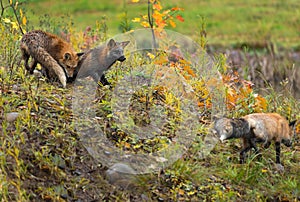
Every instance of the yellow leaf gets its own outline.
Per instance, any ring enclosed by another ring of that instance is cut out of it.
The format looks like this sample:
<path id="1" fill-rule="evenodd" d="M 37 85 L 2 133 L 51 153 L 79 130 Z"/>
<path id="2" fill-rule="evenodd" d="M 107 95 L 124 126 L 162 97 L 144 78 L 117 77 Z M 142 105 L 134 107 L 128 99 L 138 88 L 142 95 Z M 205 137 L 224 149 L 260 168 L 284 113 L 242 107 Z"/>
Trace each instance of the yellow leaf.
<path id="1" fill-rule="evenodd" d="M 169 22 L 172 27 L 175 28 L 176 27 L 176 23 L 172 20 L 169 21 Z"/>
<path id="2" fill-rule="evenodd" d="M 11 22 L 13 29 L 17 29 L 16 30 L 19 28 L 17 23 L 15 22 Z"/>
<path id="3" fill-rule="evenodd" d="M 24 15 L 22 19 L 22 24 L 25 25 L 26 25 L 27 21 L 26 17 Z"/>
<path id="4" fill-rule="evenodd" d="M 12 0 L 9 1 L 9 2 L 11 6 L 13 2 L 12 1 Z"/>
<path id="5" fill-rule="evenodd" d="M 262 173 L 265 173 L 269 170 L 264 169 L 261 170 Z"/>
<path id="6" fill-rule="evenodd" d="M 140 22 L 140 18 L 135 18 L 131 21 L 134 22 Z"/>
<path id="7" fill-rule="evenodd" d="M 133 3 L 135 3 L 139 2 L 139 0 L 132 0 Z"/>
<path id="8" fill-rule="evenodd" d="M 2 20 L 6 23 L 11 23 L 11 20 L 7 18 L 5 18 Z"/>
<path id="9" fill-rule="evenodd" d="M 23 17 L 23 13 L 21 8 L 19 11 L 20 12 L 20 16 Z"/>
<path id="10" fill-rule="evenodd" d="M 145 21 L 144 21 L 140 24 L 144 27 L 149 27 L 149 23 Z"/>
<path id="11" fill-rule="evenodd" d="M 148 15 L 144 15 L 141 17 L 145 20 L 148 20 Z"/>
<path id="12" fill-rule="evenodd" d="M 147 55 L 149 58 L 154 59 L 155 57 L 156 56 L 151 53 L 149 52 L 148 51 Z"/>

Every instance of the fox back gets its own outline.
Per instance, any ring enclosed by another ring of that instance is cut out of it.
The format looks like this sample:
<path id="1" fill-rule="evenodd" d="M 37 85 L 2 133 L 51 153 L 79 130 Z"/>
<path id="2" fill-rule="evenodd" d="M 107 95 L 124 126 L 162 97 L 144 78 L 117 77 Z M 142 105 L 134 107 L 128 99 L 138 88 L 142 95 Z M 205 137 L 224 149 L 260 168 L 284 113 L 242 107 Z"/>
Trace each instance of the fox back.
<path id="1" fill-rule="evenodd" d="M 283 117 L 278 114 L 274 113 L 253 113 L 255 114 L 250 114 L 238 119 L 234 119 L 224 118 L 219 119 L 214 122 L 214 127 L 212 132 L 217 133 L 222 141 L 233 138 L 241 138 L 243 143 L 243 148 L 240 153 L 240 162 L 243 163 L 245 159 L 246 152 L 247 152 L 252 148 L 254 148 L 255 152 L 258 153 L 260 152 L 256 146 L 256 142 L 264 142 L 264 147 L 267 148 L 271 145 L 271 141 L 275 142 L 276 159 L 276 163 L 280 165 L 280 144 L 282 143 L 289 147 L 292 145 L 293 130 L 289 130 L 295 123 L 295 121 L 289 124 L 287 120 Z"/>
<path id="2" fill-rule="evenodd" d="M 80 61 L 76 70 L 75 77 L 77 74 L 79 78 L 82 78 L 90 76 L 97 82 L 100 81 L 101 78 L 106 70 L 108 70 L 116 61 L 120 61 L 122 62 L 126 59 L 124 55 L 124 48 L 128 45 L 129 41 L 119 42 L 115 42 L 112 38 L 107 44 L 100 46 L 90 50 L 85 53 Z"/>
<path id="3" fill-rule="evenodd" d="M 276 113 L 253 113 L 238 119 L 233 119 L 225 118 L 217 119 L 214 124 L 214 132 L 220 136 L 221 141 L 228 139 L 235 138 L 252 138 L 252 137 L 265 142 L 273 141 L 277 142 L 281 142 L 289 146 L 291 143 L 292 135 L 292 131 L 290 130 L 288 121 L 283 117 Z"/>
<path id="4" fill-rule="evenodd" d="M 24 34 L 21 40 L 20 47 L 25 64 L 26 69 L 33 73 L 35 67 L 37 63 L 40 63 L 43 67 L 47 69 L 50 77 L 57 76 L 61 78 L 64 76 L 59 74 L 65 74 L 69 77 L 73 77 L 74 71 L 78 64 L 80 53 L 76 53 L 71 45 L 59 37 L 53 34 L 39 30 L 35 30 Z M 28 65 L 28 61 L 31 56 L 33 59 L 31 66 Z"/>
<path id="5" fill-rule="evenodd" d="M 290 130 L 289 124 L 287 120 L 283 117 L 276 113 L 253 113 L 255 114 L 250 114 L 243 117 L 249 124 L 251 128 L 252 128 L 256 138 L 267 142 L 273 141 L 277 142 L 281 142 L 285 144 L 287 146 L 291 146 L 292 134 L 292 130 Z"/>

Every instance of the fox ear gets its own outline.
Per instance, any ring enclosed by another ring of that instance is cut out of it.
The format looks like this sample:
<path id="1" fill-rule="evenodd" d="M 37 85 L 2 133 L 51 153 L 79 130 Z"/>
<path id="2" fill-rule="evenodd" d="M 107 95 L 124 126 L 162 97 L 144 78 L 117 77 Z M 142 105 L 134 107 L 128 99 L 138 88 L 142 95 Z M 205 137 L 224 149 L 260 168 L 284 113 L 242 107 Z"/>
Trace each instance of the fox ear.
<path id="1" fill-rule="evenodd" d="M 83 52 L 79 52 L 81 53 L 77 53 L 78 58 L 79 57 L 83 55 L 85 53 Z"/>
<path id="2" fill-rule="evenodd" d="M 64 54 L 64 59 L 66 60 L 70 60 L 71 58 L 71 54 L 67 52 L 67 53 Z"/>
<path id="3" fill-rule="evenodd" d="M 110 40 L 107 45 L 110 49 L 116 46 L 116 41 L 115 43 L 114 39 L 110 39 Z"/>
<path id="4" fill-rule="evenodd" d="M 124 41 L 119 44 L 123 47 L 123 48 L 127 46 L 128 45 L 130 41 Z"/>

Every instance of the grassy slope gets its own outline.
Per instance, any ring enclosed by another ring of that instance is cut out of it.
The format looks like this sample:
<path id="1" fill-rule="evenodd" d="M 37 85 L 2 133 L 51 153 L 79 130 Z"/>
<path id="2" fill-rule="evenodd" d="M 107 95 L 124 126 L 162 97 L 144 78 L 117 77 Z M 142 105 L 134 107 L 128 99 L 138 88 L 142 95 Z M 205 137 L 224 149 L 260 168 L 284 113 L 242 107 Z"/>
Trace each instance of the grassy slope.
<path id="1" fill-rule="evenodd" d="M 274 164 L 275 154 L 273 145 L 268 149 L 263 151 L 263 157 L 260 162 L 251 155 L 246 164 L 242 165 L 238 163 L 238 153 L 240 146 L 239 140 L 233 140 L 223 144 L 217 144 L 209 155 L 202 159 L 200 154 L 203 150 L 203 129 L 188 152 L 173 165 L 158 173 L 137 176 L 137 182 L 133 181 L 128 189 L 123 189 L 118 186 L 112 186 L 105 178 L 106 167 L 92 158 L 80 140 L 80 133 L 76 132 L 74 125 L 76 119 L 72 110 L 72 88 L 70 84 L 66 90 L 31 76 L 25 76 L 23 68 L 14 68 L 13 70 L 5 69 L 0 72 L 1 85 L 0 114 L 17 111 L 21 114 L 15 122 L 8 122 L 0 116 L 0 147 L 1 151 L 0 160 L 0 186 L 2 190 L 0 197 L 0 201 L 132 201 L 247 201 L 296 201 L 300 196 L 299 180 L 300 145 L 299 138 L 292 149 L 282 146 L 282 160 L 285 166 L 285 172 L 279 172 Z M 102 94 L 98 101 L 97 113 L 100 117 L 100 122 L 104 124 L 106 132 L 111 130 L 105 127 L 112 121 L 110 103 L 112 91 L 107 88 L 103 88 L 98 91 Z M 120 131 L 109 135 L 119 138 L 125 134 Z M 299 114 L 299 105 L 293 104 L 294 115 Z M 292 99 L 285 96 L 284 100 L 292 103 Z M 120 184 L 129 182 L 120 180 Z M 125 142 L 121 139 L 120 144 Z M 278 94 L 273 97 L 280 97 Z"/>
<path id="2" fill-rule="evenodd" d="M 79 140 L 80 136 L 74 128 L 71 100 L 72 87 L 61 89 L 54 85 L 47 83 L 43 78 L 39 81 L 35 77 L 26 75 L 23 66 L 13 65 L 13 69 L 8 68 L 9 60 L 2 59 L 0 64 L 4 66 L 0 70 L 0 152 L 0 201 L 46 201 L 139 201 L 143 200 L 163 201 L 268 201 L 295 201 L 300 199 L 299 175 L 300 149 L 299 141 L 291 148 L 282 147 L 282 160 L 285 165 L 285 172 L 279 173 L 273 162 L 275 157 L 273 146 L 263 152 L 263 158 L 260 162 L 251 157 L 245 165 L 238 164 L 238 152 L 240 145 L 237 141 L 231 141 L 223 145 L 218 144 L 208 156 L 204 159 L 199 158 L 197 151 L 201 151 L 200 136 L 188 153 L 174 164 L 160 173 L 156 173 L 146 176 L 141 176 L 135 188 L 125 191 L 109 184 L 104 178 L 104 172 L 106 168 L 92 158 Z M 292 106 L 294 116 L 299 115 L 299 104 L 294 100 L 275 93 L 269 96 L 270 103 L 275 99 L 280 105 L 276 110 L 285 111 L 287 102 L 296 102 L 287 106 Z M 209 14 L 207 13 L 209 33 L 223 33 L 223 37 L 233 35 L 229 31 L 237 28 L 219 23 L 211 27 Z M 111 93 L 110 89 L 103 89 L 103 104 L 99 109 L 101 116 L 108 118 L 111 113 L 104 104 L 110 102 Z M 186 23 L 179 25 L 178 30 L 191 31 L 195 20 L 189 22 L 189 15 L 194 17 L 197 12 L 191 8 L 191 12 L 185 12 Z M 14 39 L 7 45 L 8 40 L 3 40 L 2 57 L 8 52 L 19 55 Z M 1 115 L 13 111 L 18 111 L 21 116 L 13 123 L 8 123 Z M 86 15 L 96 16 L 88 24 L 80 24 L 88 20 L 83 18 L 81 22 L 74 21 L 78 30 L 84 29 L 86 25 L 93 24 L 99 14 L 85 11 Z M 214 3 L 215 11 L 219 7 L 219 19 L 225 19 L 220 6 L 225 1 Z M 118 21 L 113 24 L 109 24 L 112 34 L 117 31 Z M 41 7 L 36 7 L 39 12 L 36 16 L 46 11 Z M 206 13 L 213 12 L 213 7 L 205 9 Z M 69 5 L 81 7 L 76 3 L 69 1 Z M 224 41 L 219 38 L 215 38 L 217 44 Z M 186 3 L 186 5 L 196 9 L 196 6 Z M 192 26 L 188 29 L 183 29 L 183 26 Z M 59 6 L 54 9 L 63 9 L 63 6 Z M 114 12 L 118 13 L 122 5 Z M 111 15 L 108 19 L 117 19 Z M 213 4 L 208 2 L 202 3 L 208 5 Z M 95 6 L 103 6 L 98 2 Z M 226 39 L 226 43 L 232 42 Z M 286 102 L 284 102 L 279 98 L 283 98 Z M 248 31 L 242 29 L 243 33 Z M 49 7 L 50 3 L 45 2 Z"/>
<path id="3" fill-rule="evenodd" d="M 286 1 L 262 1 L 258 0 L 244 1 L 218 0 L 198 1 L 200 0 L 187 0 L 183 1 L 177 0 L 163 1 L 165 8 L 171 7 L 177 5 L 186 9 L 183 15 L 186 21 L 183 23 L 178 22 L 176 31 L 192 36 L 196 35 L 200 24 L 200 20 L 199 16 L 203 16 L 206 18 L 208 38 L 209 43 L 226 45 L 246 42 L 255 43 L 263 43 L 270 40 L 279 44 L 292 47 L 299 46 L 300 37 L 299 33 L 300 27 L 300 2 L 296 0 Z M 119 18 L 123 8 L 123 2 L 125 1 L 129 18 L 139 17 L 142 14 L 146 14 L 146 4 L 144 0 L 137 4 L 130 3 L 129 0 L 124 0 L 98 1 L 94 0 L 70 1 L 60 1 L 56 0 L 50 1 L 42 1 L 36 0 L 28 5 L 27 9 L 34 12 L 34 16 L 31 17 L 33 25 L 38 27 L 38 16 L 48 13 L 51 17 L 58 16 L 62 14 L 69 14 L 74 22 L 74 27 L 78 30 L 84 30 L 86 26 L 93 26 L 96 20 L 99 20 L 105 14 L 108 18 L 107 24 L 108 24 L 110 36 L 119 33 L 118 28 L 120 19 Z M 133 24 L 137 27 L 140 25 Z"/>

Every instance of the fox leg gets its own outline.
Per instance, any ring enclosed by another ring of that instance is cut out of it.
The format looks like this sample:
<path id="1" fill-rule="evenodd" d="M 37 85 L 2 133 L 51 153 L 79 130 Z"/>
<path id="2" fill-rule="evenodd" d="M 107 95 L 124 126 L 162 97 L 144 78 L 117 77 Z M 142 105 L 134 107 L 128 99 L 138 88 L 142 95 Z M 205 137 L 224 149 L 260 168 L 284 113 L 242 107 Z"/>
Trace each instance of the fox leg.
<path id="1" fill-rule="evenodd" d="M 100 83 L 101 82 L 103 86 L 108 85 L 110 86 L 110 84 L 105 77 L 105 75 L 103 74 L 100 79 Z"/>
<path id="2" fill-rule="evenodd" d="M 102 74 L 101 78 L 98 73 L 94 73 L 96 74 L 92 75 L 93 80 L 98 83 L 100 81 L 103 86 L 108 85 L 110 86 L 110 84 L 105 77 L 105 76 L 106 75 Z"/>
<path id="3" fill-rule="evenodd" d="M 23 59 L 24 61 L 24 65 L 27 71 L 31 72 L 31 68 L 29 67 L 28 63 L 30 56 L 30 55 L 25 52 L 26 51 L 21 50 Z"/>
<path id="4" fill-rule="evenodd" d="M 269 148 L 269 147 L 271 144 L 271 142 L 269 141 L 263 144 L 263 145 L 265 149 Z"/>
<path id="5" fill-rule="evenodd" d="M 256 145 L 256 141 L 255 143 L 256 139 L 252 138 L 254 139 L 250 139 L 250 143 L 252 148 L 254 148 L 255 152 L 255 154 L 257 154 L 259 159 L 261 159 L 262 156 L 259 150 Z"/>
<path id="6" fill-rule="evenodd" d="M 240 152 L 240 163 L 243 164 L 245 162 L 246 154 L 252 147 L 250 145 L 246 147 Z"/>
<path id="7" fill-rule="evenodd" d="M 94 72 L 96 73 L 90 75 L 97 84 L 100 80 L 100 75 L 99 77 L 98 73 Z"/>
<path id="8" fill-rule="evenodd" d="M 275 142 L 276 157 L 276 164 L 281 164 L 280 161 L 280 142 Z"/>
<path id="9" fill-rule="evenodd" d="M 38 62 L 33 58 L 32 57 L 32 61 L 30 65 L 30 74 L 34 74 L 33 73 L 36 67 Z"/>

